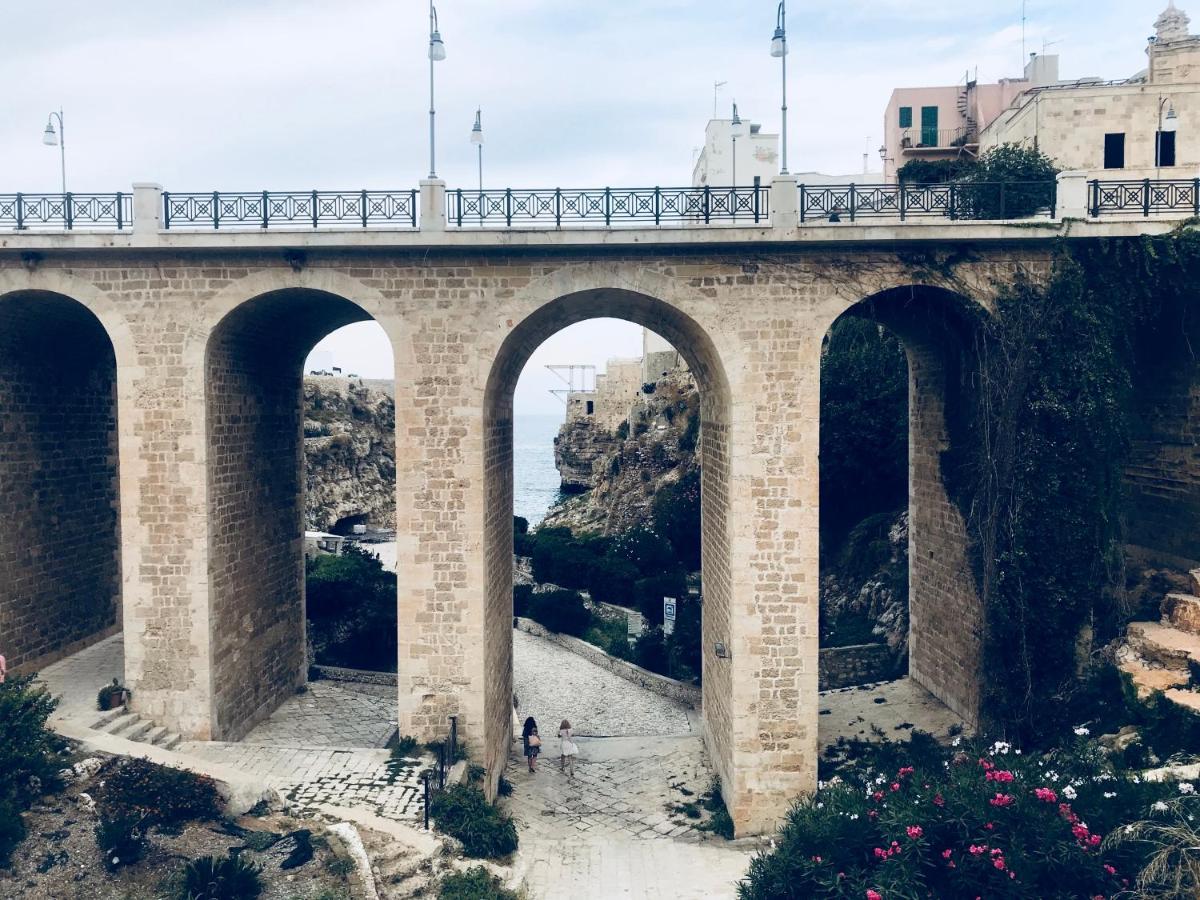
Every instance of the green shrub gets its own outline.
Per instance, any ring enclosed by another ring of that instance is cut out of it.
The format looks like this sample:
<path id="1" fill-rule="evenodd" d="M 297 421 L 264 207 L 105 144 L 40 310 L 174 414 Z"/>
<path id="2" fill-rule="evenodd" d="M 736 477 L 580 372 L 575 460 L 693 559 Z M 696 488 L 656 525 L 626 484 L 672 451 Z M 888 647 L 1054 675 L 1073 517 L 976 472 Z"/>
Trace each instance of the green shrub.
<path id="1" fill-rule="evenodd" d="M 10 675 L 0 685 L 0 795 L 0 804 L 9 803 L 19 811 L 44 791 L 54 789 L 58 784 L 57 772 L 65 765 L 65 742 L 46 727 L 45 723 L 56 707 L 56 702 L 42 686 L 36 684 L 32 675 Z"/>
<path id="2" fill-rule="evenodd" d="M 701 561 L 701 481 L 699 468 L 691 468 L 676 482 L 664 486 L 657 494 L 652 505 L 652 512 L 655 532 L 668 541 L 679 564 L 691 571 L 699 570 Z"/>
<path id="3" fill-rule="evenodd" d="M 137 863 L 144 855 L 147 843 L 147 823 L 144 817 L 132 812 L 121 811 L 117 812 L 101 811 L 96 829 L 97 844 L 100 850 L 105 868 L 111 871 Z"/>
<path id="4" fill-rule="evenodd" d="M 514 534 L 524 535 L 528 533 L 529 529 L 529 521 L 524 517 L 513 515 Z"/>
<path id="5" fill-rule="evenodd" d="M 533 586 L 528 584 L 522 584 L 513 586 L 513 615 L 520 617 L 528 617 L 529 613 L 530 603 L 533 591 Z"/>
<path id="6" fill-rule="evenodd" d="M 504 888 L 501 880 L 480 866 L 447 875 L 439 884 L 437 897 L 441 900 L 518 900 L 518 895 Z"/>
<path id="7" fill-rule="evenodd" d="M 112 699 L 124 695 L 126 689 L 120 684 L 118 679 L 114 677 L 111 683 L 101 688 L 97 696 L 97 708 L 102 711 L 109 710 Z"/>
<path id="8" fill-rule="evenodd" d="M 628 420 L 623 420 L 617 427 L 616 432 L 615 432 L 618 439 L 624 441 L 629 437 L 630 429 Z"/>
<path id="9" fill-rule="evenodd" d="M 179 900 L 253 900 L 261 894 L 264 888 L 261 879 L 261 869 L 253 863 L 243 860 L 238 855 L 228 855 L 222 857 L 206 856 L 185 864 L 182 875 L 182 885 L 178 895 Z"/>
<path id="10" fill-rule="evenodd" d="M 1200 795 L 1188 794 L 1157 804 L 1152 809 L 1153 817 L 1114 830 L 1104 842 L 1107 847 L 1118 847 L 1123 843 L 1134 842 L 1149 849 L 1150 855 L 1137 877 L 1134 886 L 1138 897 L 1184 898 L 1200 898 Z"/>
<path id="11" fill-rule="evenodd" d="M 714 779 L 710 789 L 700 798 L 700 802 L 711 815 L 708 821 L 699 826 L 701 830 L 709 831 L 731 841 L 735 835 L 734 823 L 725 803 L 719 781 Z"/>
<path id="12" fill-rule="evenodd" d="M 591 622 L 591 612 L 586 608 L 582 597 L 578 592 L 569 590 L 555 590 L 531 595 L 529 606 L 529 616 L 550 631 L 578 637 L 585 633 Z"/>
<path id="13" fill-rule="evenodd" d="M 142 831 L 154 826 L 172 828 L 194 820 L 210 821 L 221 817 L 221 800 L 214 781 L 207 776 L 159 765 L 143 759 L 119 758 L 109 762 L 97 777 L 103 782 L 96 792 L 97 807 L 101 817 L 113 821 L 141 823 Z"/>
<path id="14" fill-rule="evenodd" d="M 8 801 L 0 800 L 0 869 L 9 868 L 12 852 L 25 837 L 26 831 L 20 811 L 16 805 Z"/>
<path id="15" fill-rule="evenodd" d="M 466 855 L 475 858 L 496 858 L 509 855 L 517 849 L 518 839 L 515 825 L 509 816 L 487 802 L 481 789 L 466 785 L 454 785 L 436 795 L 430 806 L 430 813 L 438 830 L 462 842 Z"/>
<path id="16" fill-rule="evenodd" d="M 677 566 L 675 554 L 669 542 L 657 534 L 645 528 L 638 528 L 618 535 L 612 539 L 609 555 L 632 563 L 643 578 L 667 572 Z"/>
<path id="17" fill-rule="evenodd" d="M 609 556 L 593 564 L 587 577 L 586 588 L 593 600 L 631 607 L 636 603 L 634 585 L 638 575 L 638 570 L 630 561 Z"/>
<path id="18" fill-rule="evenodd" d="M 1156 818 L 1163 800 L 1180 792 L 1174 785 L 1144 782 L 1115 770 L 1095 743 L 1083 740 L 1048 754 L 1022 753 L 1005 743 L 965 742 L 958 748 L 943 748 L 928 739 L 911 745 L 886 744 L 864 747 L 859 758 L 842 765 L 838 775 L 791 809 L 773 851 L 755 857 L 738 895 L 743 900 L 809 897 L 933 897 L 955 900 L 984 896 L 1028 900 L 1114 896 L 1148 862 L 1149 848 L 1142 842 L 1104 846 L 1103 837 L 1142 817 Z"/>
<path id="19" fill-rule="evenodd" d="M 309 559 L 306 564 L 306 613 L 309 633 L 317 664 L 395 672 L 398 642 L 396 602 L 397 581 L 395 572 L 387 571 L 377 556 L 355 546 L 346 546 L 340 555 L 322 555 Z"/>
<path id="20" fill-rule="evenodd" d="M 938 184 L 956 180 L 970 173 L 977 163 L 974 158 L 964 156 L 951 159 L 934 160 L 911 159 L 897 170 L 897 177 L 900 182 L 911 184 Z"/>
<path id="21" fill-rule="evenodd" d="M 664 609 L 664 597 L 673 597 L 680 601 L 687 597 L 686 577 L 682 571 L 675 571 L 641 579 L 635 583 L 636 606 L 651 627 L 663 625 Z"/>
<path id="22" fill-rule="evenodd" d="M 956 181 L 958 212 L 965 217 L 979 219 L 1024 218 L 1054 206 L 1055 186 L 1058 170 L 1051 159 L 1036 149 L 1010 143 L 991 148 L 980 156 L 976 165 Z"/>

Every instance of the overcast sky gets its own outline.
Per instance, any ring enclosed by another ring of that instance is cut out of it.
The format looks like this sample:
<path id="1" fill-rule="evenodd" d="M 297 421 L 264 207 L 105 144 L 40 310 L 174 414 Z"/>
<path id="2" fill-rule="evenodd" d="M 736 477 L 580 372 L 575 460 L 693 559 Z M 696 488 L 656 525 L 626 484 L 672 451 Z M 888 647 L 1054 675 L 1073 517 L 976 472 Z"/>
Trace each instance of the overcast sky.
<path id="1" fill-rule="evenodd" d="M 65 109 L 68 185 L 75 190 L 114 191 L 148 179 L 179 191 L 409 188 L 428 172 L 428 6 L 420 0 L 108 0 L 0 0 L 0 83 L 5 85 L 0 131 L 0 191 L 55 191 L 59 183 L 59 153 L 39 140 L 49 109 Z M 520 187 L 685 184 L 713 106 L 713 82 L 723 81 L 720 116 L 736 98 L 741 115 L 778 130 L 779 66 L 768 52 L 777 3 L 767 0 L 442 0 L 438 16 L 448 58 L 437 65 L 438 171 L 451 187 L 476 182 L 474 148 L 467 142 L 476 106 L 483 108 L 485 181 L 490 185 Z M 909 0 L 793 0 L 789 8 L 790 167 L 793 171 L 860 172 L 865 149 L 877 168 L 884 109 L 892 87 L 960 82 L 969 69 L 983 82 L 1021 74 L 1021 0 L 974 0 L 956 4 Z M 1144 42 L 1165 0 L 1027 0 L 1026 47 L 1061 54 L 1063 76 L 1126 77 L 1145 67 Z M 629 327 L 575 328 L 544 361 L 601 363 L 606 356 L 628 355 L 637 340 Z M 389 374 L 386 351 L 361 327 L 335 345 L 335 356 L 354 356 L 363 375 Z M 521 384 L 520 407 L 554 409 L 543 385 Z"/>

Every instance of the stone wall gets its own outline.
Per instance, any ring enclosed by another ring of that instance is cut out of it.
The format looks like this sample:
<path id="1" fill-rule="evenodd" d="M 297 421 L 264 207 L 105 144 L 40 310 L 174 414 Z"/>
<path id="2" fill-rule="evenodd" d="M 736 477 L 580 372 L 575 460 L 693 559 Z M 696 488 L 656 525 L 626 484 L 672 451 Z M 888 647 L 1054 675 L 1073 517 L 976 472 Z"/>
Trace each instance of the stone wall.
<path id="1" fill-rule="evenodd" d="M 896 656 L 886 644 L 864 644 L 839 647 L 821 647 L 819 655 L 819 690 L 825 691 L 892 680 L 903 674 L 897 671 Z"/>
<path id="2" fill-rule="evenodd" d="M 120 614 L 121 582 L 119 526 L 116 364 L 112 345 L 96 317 L 77 302 L 58 295 L 31 293 L 0 297 L 0 518 L 7 534 L 0 544 L 0 651 L 13 669 L 33 671 L 112 632 Z"/>

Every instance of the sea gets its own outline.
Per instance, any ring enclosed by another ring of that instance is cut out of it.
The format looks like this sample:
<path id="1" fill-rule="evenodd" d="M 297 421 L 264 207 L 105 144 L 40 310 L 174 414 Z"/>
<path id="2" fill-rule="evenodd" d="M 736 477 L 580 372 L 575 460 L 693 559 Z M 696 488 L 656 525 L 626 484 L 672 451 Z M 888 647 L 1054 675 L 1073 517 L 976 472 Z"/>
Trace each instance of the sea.
<path id="1" fill-rule="evenodd" d="M 553 442 L 563 421 L 563 414 L 515 414 L 513 423 L 514 459 L 514 514 L 528 520 L 531 527 L 540 523 L 552 505 L 561 497 L 559 475 L 554 463 Z"/>

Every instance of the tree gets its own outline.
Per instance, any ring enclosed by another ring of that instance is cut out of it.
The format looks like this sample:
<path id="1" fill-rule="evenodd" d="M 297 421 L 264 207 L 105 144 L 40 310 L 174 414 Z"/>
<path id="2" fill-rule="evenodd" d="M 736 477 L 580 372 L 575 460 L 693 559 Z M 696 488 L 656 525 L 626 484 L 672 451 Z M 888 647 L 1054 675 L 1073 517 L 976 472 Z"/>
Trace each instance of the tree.
<path id="1" fill-rule="evenodd" d="M 963 218 L 982 219 L 1010 219 L 1030 217 L 1042 210 L 1053 208 L 1058 170 L 1051 159 L 1036 149 L 1017 144 L 1008 143 L 989 149 L 980 156 L 976 165 L 956 182 L 960 187 L 957 195 L 955 213 Z"/>

